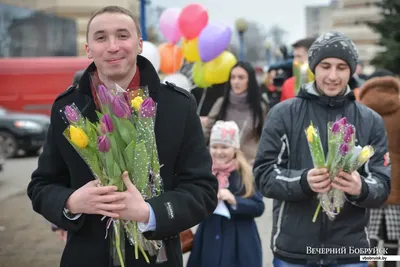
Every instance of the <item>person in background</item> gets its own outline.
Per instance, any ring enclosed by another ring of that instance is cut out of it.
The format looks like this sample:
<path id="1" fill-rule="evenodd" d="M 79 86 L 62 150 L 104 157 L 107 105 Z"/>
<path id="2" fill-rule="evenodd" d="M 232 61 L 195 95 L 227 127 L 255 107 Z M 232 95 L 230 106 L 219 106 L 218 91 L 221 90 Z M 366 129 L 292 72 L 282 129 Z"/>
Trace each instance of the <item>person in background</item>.
<path id="1" fill-rule="evenodd" d="M 315 38 L 307 38 L 299 40 L 292 45 L 293 49 L 293 54 L 294 58 L 293 60 L 298 62 L 302 64 L 308 63 L 308 51 L 311 46 L 315 40 Z M 280 101 L 283 101 L 295 97 L 295 76 L 292 76 L 285 81 L 282 87 L 282 92 Z"/>
<path id="2" fill-rule="evenodd" d="M 228 210 L 229 215 L 224 216 L 217 214 L 213 214 L 200 224 L 195 235 L 192 249 L 187 266 L 188 267 L 262 267 L 262 253 L 260 236 L 254 218 L 259 217 L 263 214 L 265 207 L 262 199 L 262 195 L 255 190 L 253 181 L 253 177 L 251 168 L 240 149 L 239 133 L 239 129 L 236 123 L 232 121 L 217 121 L 212 128 L 210 139 L 210 151 L 213 162 L 213 172 L 217 177 L 219 181 L 219 191 L 218 196 Z"/>
<path id="3" fill-rule="evenodd" d="M 388 145 L 389 151 L 385 156 L 384 164 L 387 165 L 391 164 L 391 178 L 392 188 L 387 202 L 380 208 L 370 210 L 371 215 L 368 229 L 372 247 L 378 246 L 379 241 L 382 240 L 389 255 L 398 255 L 398 246 L 400 238 L 400 122 L 400 84 L 398 79 L 390 71 L 382 69 L 373 73 L 360 89 L 360 102 L 374 110 L 381 115 L 384 120 L 388 139 Z M 396 262 L 384 261 L 384 267 L 396 267 Z M 376 262 L 371 262 L 370 265 L 377 267 Z"/>
<path id="4" fill-rule="evenodd" d="M 388 150 L 383 119 L 374 111 L 356 101 L 348 83 L 355 70 L 358 57 L 358 52 L 353 42 L 341 33 L 333 31 L 322 35 L 314 42 L 309 51 L 309 60 L 310 68 L 315 75 L 315 81 L 301 85 L 300 92 L 295 98 L 281 102 L 271 110 L 265 123 L 257 155 L 253 169 L 257 188 L 265 197 L 273 199 L 273 224 L 271 236 L 271 248 L 274 254 L 273 267 L 312 267 L 316 266 L 337 267 L 366 267 L 367 262 L 360 262 L 360 253 L 352 251 L 351 248 L 369 248 L 369 237 L 366 231 L 369 220 L 369 209 L 379 207 L 387 200 L 390 190 L 390 166 L 384 166 L 384 157 Z M 318 129 L 324 151 L 328 151 L 327 130 L 327 123 L 344 117 L 356 127 L 357 140 L 356 145 L 364 146 L 370 145 L 375 149 L 375 153 L 363 167 L 351 173 L 340 172 L 332 181 L 326 168 L 315 168 L 313 162 L 306 136 L 305 129 L 312 123 Z M 346 202 L 332 223 L 325 212 L 320 212 L 313 223 L 313 217 L 319 202 L 317 193 L 327 193 L 332 187 L 345 193 Z M 333 249 L 324 253 L 326 248 Z"/>
<path id="5" fill-rule="evenodd" d="M 207 116 L 209 113 L 212 107 L 217 100 L 219 98 L 223 96 L 226 85 L 226 83 L 221 83 L 223 84 L 215 84 L 210 87 L 206 88 L 201 88 L 197 87 L 191 90 L 191 94 L 195 97 L 197 105 L 197 113 L 200 117 L 203 127 L 206 125 L 207 121 Z"/>
<path id="6" fill-rule="evenodd" d="M 206 143 L 208 144 L 210 136 L 211 130 L 216 121 L 220 120 L 229 121 L 235 121 L 240 130 L 240 143 L 244 154 L 249 163 L 252 165 L 255 157 L 265 117 L 268 112 L 269 108 L 262 99 L 259 87 L 257 83 L 254 68 L 247 62 L 238 62 L 232 69 L 230 73 L 229 84 L 226 88 L 224 95 L 216 101 L 208 115 L 208 120 L 206 125 L 203 129 Z"/>

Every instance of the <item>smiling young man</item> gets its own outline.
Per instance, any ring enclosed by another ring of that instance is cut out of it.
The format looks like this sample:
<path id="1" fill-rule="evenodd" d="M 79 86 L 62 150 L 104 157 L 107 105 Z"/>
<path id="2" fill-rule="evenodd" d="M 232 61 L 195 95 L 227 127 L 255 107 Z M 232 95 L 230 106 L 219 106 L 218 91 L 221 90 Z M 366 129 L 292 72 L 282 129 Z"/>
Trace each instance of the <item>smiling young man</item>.
<path id="1" fill-rule="evenodd" d="M 295 267 L 320 265 L 327 266 L 367 266 L 367 262 L 360 262 L 359 254 L 370 254 L 367 249 L 370 245 L 367 229 L 369 214 L 368 209 L 380 207 L 387 200 L 390 190 L 390 165 L 386 166 L 384 161 L 388 148 L 383 120 L 377 113 L 356 101 L 348 85 L 349 80 L 355 71 L 358 55 L 356 48 L 352 41 L 338 32 L 330 32 L 320 36 L 309 49 L 309 59 L 310 69 L 315 73 L 315 82 L 303 85 L 299 94 L 296 98 L 280 103 L 271 109 L 265 124 L 254 166 L 256 185 L 265 197 L 274 199 L 274 219 L 270 245 L 274 254 L 274 267 L 297 266 Z M 343 116 L 356 127 L 356 144 L 361 146 L 370 145 L 375 149 L 375 154 L 363 167 L 351 174 L 341 173 L 331 182 L 326 169 L 314 169 L 312 160 L 304 131 L 311 122 L 318 128 L 325 153 L 327 152 L 327 123 Z M 344 192 L 347 200 L 344 207 L 334 221 L 330 221 L 325 213 L 320 212 L 316 222 L 311 222 L 318 204 L 317 193 L 327 192 L 331 188 L 338 188 Z"/>
<path id="2" fill-rule="evenodd" d="M 200 120 L 196 113 L 195 99 L 184 90 L 176 87 L 172 84 L 165 85 L 160 83 L 159 76 L 150 62 L 140 55 L 143 43 L 137 19 L 126 9 L 114 6 L 108 6 L 95 13 L 88 23 L 86 53 L 93 62 L 84 72 L 78 83 L 56 98 L 52 109 L 51 124 L 43 151 L 39 158 L 37 169 L 33 172 L 31 181 L 28 187 L 28 195 L 32 201 L 33 209 L 55 225 L 68 231 L 67 243 L 63 253 L 60 266 L 83 267 L 91 266 L 102 267 L 115 266 L 110 255 L 110 239 L 105 237 L 107 220 L 100 220 L 105 216 L 139 222 L 139 230 L 143 232 L 147 239 L 164 240 L 166 245 L 167 262 L 160 264 L 155 264 L 155 257 L 150 257 L 151 263 L 147 264 L 143 258 L 134 259 L 134 249 L 126 239 L 125 245 L 126 267 L 183 266 L 179 232 L 198 224 L 214 211 L 217 204 L 217 195 L 218 183 L 216 177 L 212 175 L 211 158 L 205 144 Z M 92 121 L 97 121 L 96 110 L 98 106 L 96 99 L 96 89 L 91 82 L 90 75 L 110 89 L 116 84 L 126 89 L 148 86 L 150 95 L 157 103 L 157 117 L 155 129 L 164 187 L 165 192 L 161 196 L 145 201 L 139 192 L 126 176 L 121 176 L 129 190 L 118 193 L 113 186 L 98 187 L 89 168 L 62 134 L 67 126 L 60 111 L 67 105 L 74 103 L 86 117 Z"/>

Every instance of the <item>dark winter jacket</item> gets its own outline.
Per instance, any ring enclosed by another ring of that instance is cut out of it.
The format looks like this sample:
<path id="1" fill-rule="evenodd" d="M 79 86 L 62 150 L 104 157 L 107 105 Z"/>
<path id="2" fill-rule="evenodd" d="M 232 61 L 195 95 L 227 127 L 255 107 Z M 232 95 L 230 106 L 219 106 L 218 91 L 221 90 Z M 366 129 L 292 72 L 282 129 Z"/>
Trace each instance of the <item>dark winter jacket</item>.
<path id="1" fill-rule="evenodd" d="M 236 197 L 237 206 L 235 210 L 227 203 L 226 203 L 231 215 L 231 219 L 226 218 L 219 215 L 212 215 L 199 225 L 195 237 L 192 251 L 188 262 L 187 267 L 262 267 L 262 253 L 261 242 L 254 218 L 261 216 L 264 211 L 264 204 L 261 193 L 257 193 L 249 198 L 245 198 L 241 197 L 242 193 L 239 186 L 240 180 L 239 172 L 235 171 L 229 176 L 229 189 Z"/>
<path id="2" fill-rule="evenodd" d="M 390 166 L 384 166 L 384 156 L 388 150 L 383 119 L 375 111 L 355 101 L 354 95 L 348 87 L 343 95 L 334 97 L 320 96 L 316 91 L 314 83 L 304 84 L 297 97 L 280 103 L 271 110 L 265 124 L 254 166 L 256 184 L 265 197 L 274 199 L 274 218 L 271 239 L 271 247 L 275 256 L 285 261 L 302 264 L 306 263 L 327 264 L 332 263 L 359 262 L 359 257 L 352 248 L 366 248 L 370 245 L 367 230 L 369 215 L 368 208 L 379 208 L 387 200 L 390 190 Z M 362 178 L 362 193 L 358 198 L 347 196 L 348 201 L 334 221 L 330 221 L 324 213 L 320 213 L 315 223 L 311 222 L 318 203 L 317 194 L 312 191 L 306 179 L 307 171 L 313 168 L 312 160 L 305 134 L 305 129 L 312 122 L 319 130 L 325 154 L 327 150 L 327 122 L 345 116 L 356 128 L 356 146 L 373 145 L 375 153 L 371 160 L 358 170 Z M 369 254 L 357 249 L 356 253 L 361 253 Z M 339 247 L 345 250 L 338 251 Z"/>
<path id="3" fill-rule="evenodd" d="M 168 262 L 157 265 L 152 257 L 151 264 L 147 264 L 142 257 L 134 261 L 134 249 L 127 241 L 125 245 L 127 267 L 175 267 L 183 266 L 179 233 L 203 221 L 216 208 L 218 181 L 211 171 L 211 158 L 205 143 L 199 118 L 196 114 L 196 104 L 194 99 L 189 93 L 172 85 L 161 84 L 157 73 L 149 61 L 138 55 L 138 66 L 140 70 L 140 80 L 142 86 L 148 85 L 151 97 L 158 103 L 155 131 L 160 162 L 163 166 L 161 170 L 165 191 L 161 196 L 148 200 L 155 214 L 157 230 L 145 233 L 146 238 L 156 240 L 165 240 L 167 252 Z M 85 267 L 89 266 L 104 267 L 111 267 L 109 238 L 105 239 L 106 220 L 102 221 L 102 216 L 85 214 L 75 221 L 68 220 L 63 214 L 65 204 L 70 195 L 77 189 L 94 179 L 90 170 L 83 160 L 68 142 L 62 133 L 67 126 L 59 112 L 67 105 L 75 103 L 85 117 L 92 121 L 97 121 L 96 108 L 90 88 L 89 73 L 96 69 L 93 63 L 85 72 L 79 82 L 79 87 L 73 87 L 58 97 L 53 105 L 47 139 L 39 159 L 38 166 L 32 175 L 32 179 L 28 187 L 28 195 L 32 201 L 34 210 L 59 227 L 68 231 L 68 239 L 61 260 L 61 267 Z"/>

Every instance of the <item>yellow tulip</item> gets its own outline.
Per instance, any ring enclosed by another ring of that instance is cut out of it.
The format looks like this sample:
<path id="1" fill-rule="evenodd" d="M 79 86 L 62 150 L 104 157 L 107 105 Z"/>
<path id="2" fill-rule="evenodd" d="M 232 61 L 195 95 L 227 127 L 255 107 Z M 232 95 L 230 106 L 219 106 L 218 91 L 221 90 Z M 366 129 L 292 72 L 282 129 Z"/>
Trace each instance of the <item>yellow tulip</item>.
<path id="1" fill-rule="evenodd" d="M 70 138 L 73 144 L 80 148 L 84 148 L 87 147 L 89 140 L 88 136 L 86 134 L 82 129 L 71 125 L 69 129 L 70 133 Z"/>
<path id="2" fill-rule="evenodd" d="M 306 132 L 307 136 L 308 143 L 309 141 L 310 143 L 313 142 L 313 139 L 316 134 L 315 128 L 311 125 L 307 128 Z"/>
<path id="3" fill-rule="evenodd" d="M 134 98 L 131 102 L 132 107 L 137 111 L 139 111 L 142 104 L 144 100 L 143 99 L 141 96 L 138 96 Z"/>
<path id="4" fill-rule="evenodd" d="M 365 146 L 361 151 L 358 157 L 358 161 L 363 163 L 369 160 L 369 159 L 374 153 L 374 151 L 372 147 L 370 146 Z"/>

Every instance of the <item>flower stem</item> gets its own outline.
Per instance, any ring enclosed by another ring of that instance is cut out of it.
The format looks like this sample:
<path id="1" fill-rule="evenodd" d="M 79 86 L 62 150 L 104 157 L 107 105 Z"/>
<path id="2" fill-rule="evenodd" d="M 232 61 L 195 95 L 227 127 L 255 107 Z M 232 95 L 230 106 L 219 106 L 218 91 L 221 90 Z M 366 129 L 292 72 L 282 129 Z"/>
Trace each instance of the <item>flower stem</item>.
<path id="1" fill-rule="evenodd" d="M 121 264 L 121 267 L 125 267 L 124 260 L 122 256 L 120 244 L 120 231 L 118 231 L 118 228 L 117 223 L 113 223 L 114 225 L 115 235 L 114 233 L 116 243 L 116 247 L 118 256 Z"/>
<path id="2" fill-rule="evenodd" d="M 150 263 L 148 256 L 147 257 L 146 253 L 141 245 L 140 246 L 139 248 L 142 253 L 142 254 L 145 259 L 147 263 Z"/>
<path id="3" fill-rule="evenodd" d="M 138 224 L 134 223 L 134 233 L 133 237 L 134 235 L 135 255 L 135 259 L 137 260 L 139 256 L 138 255 L 138 238 L 137 229 L 137 225 Z"/>
<path id="4" fill-rule="evenodd" d="M 316 210 L 314 214 L 312 222 L 315 223 L 316 220 L 320 210 L 321 206 L 321 205 L 319 202 Z"/>

